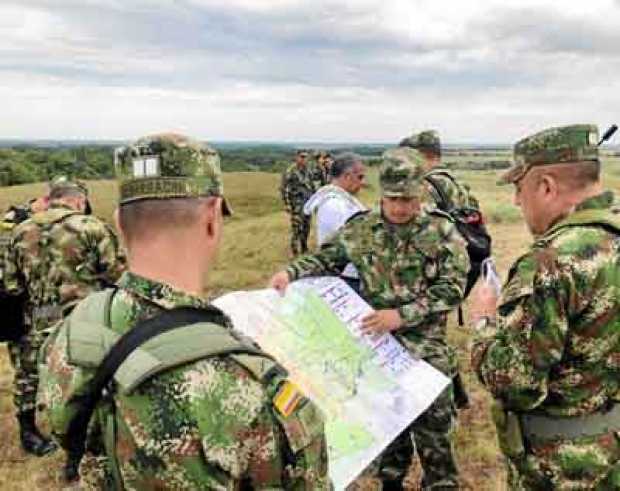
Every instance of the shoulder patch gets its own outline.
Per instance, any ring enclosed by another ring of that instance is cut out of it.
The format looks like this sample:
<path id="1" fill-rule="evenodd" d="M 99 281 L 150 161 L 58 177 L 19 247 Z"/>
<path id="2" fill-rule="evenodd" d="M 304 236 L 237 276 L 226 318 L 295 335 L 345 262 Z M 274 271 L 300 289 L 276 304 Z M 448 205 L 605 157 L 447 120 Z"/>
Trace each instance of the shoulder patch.
<path id="1" fill-rule="evenodd" d="M 283 383 L 281 385 L 273 399 L 273 405 L 279 412 L 285 418 L 291 415 L 295 410 L 304 397 L 295 384 L 287 380 Z"/>

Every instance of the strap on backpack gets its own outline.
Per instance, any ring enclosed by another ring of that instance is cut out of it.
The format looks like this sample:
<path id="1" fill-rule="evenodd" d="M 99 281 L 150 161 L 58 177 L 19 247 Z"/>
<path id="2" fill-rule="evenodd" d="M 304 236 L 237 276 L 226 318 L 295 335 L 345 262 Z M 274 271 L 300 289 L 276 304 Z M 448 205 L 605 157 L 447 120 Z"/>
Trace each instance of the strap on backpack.
<path id="1" fill-rule="evenodd" d="M 456 186 L 457 184 L 454 179 L 449 173 L 440 171 L 432 172 L 432 171 L 424 175 L 424 179 L 431 185 L 434 191 L 439 198 L 438 208 L 443 211 L 450 213 L 453 209 L 454 205 L 446 194 L 442 188 L 438 183 L 432 176 L 438 174 L 444 175 L 450 179 Z"/>
<path id="2" fill-rule="evenodd" d="M 68 451 L 68 464 L 76 468 L 85 452 L 88 425 L 95 409 L 101 398 L 108 394 L 110 384 L 116 372 L 123 363 L 135 350 L 148 341 L 167 332 L 194 324 L 207 322 L 222 325 L 226 325 L 226 317 L 220 310 L 213 307 L 202 309 L 187 307 L 182 307 L 166 311 L 154 317 L 138 323 L 129 331 L 120 337 L 106 354 L 97 368 L 94 376 L 86 392 L 74 395 L 67 403 L 77 410 L 68 425 L 68 429 L 64 438 L 63 446 Z M 255 355 L 266 359 L 270 356 L 257 349 L 240 342 L 208 354 L 212 356 L 228 354 Z M 110 327 L 110 315 L 112 299 L 115 289 L 106 295 L 106 304 L 104 310 L 104 325 Z M 273 373 L 274 364 L 265 368 L 266 372 Z M 244 367 L 248 364 L 238 360 Z M 259 375 L 252 370 L 253 375 Z"/>

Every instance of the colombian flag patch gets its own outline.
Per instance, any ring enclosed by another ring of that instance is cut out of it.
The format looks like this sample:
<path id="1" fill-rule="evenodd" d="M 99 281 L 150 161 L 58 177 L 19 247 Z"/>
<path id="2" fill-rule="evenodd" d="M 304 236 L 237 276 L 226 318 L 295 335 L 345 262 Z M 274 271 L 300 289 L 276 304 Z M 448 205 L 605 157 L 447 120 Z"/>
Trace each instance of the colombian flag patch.
<path id="1" fill-rule="evenodd" d="M 273 399 L 273 403 L 282 416 L 287 417 L 294 412 L 296 408 L 302 400 L 304 396 L 302 394 L 292 382 L 286 380 L 280 387 Z"/>

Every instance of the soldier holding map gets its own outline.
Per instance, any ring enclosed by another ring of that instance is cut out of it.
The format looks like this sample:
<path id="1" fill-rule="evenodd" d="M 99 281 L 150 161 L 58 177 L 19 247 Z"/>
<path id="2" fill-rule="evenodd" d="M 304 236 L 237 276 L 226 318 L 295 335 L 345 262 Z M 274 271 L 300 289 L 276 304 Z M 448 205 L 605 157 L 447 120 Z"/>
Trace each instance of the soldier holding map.
<path id="1" fill-rule="evenodd" d="M 449 220 L 439 214 L 427 214 L 420 211 L 420 193 L 422 189 L 423 163 L 418 152 L 408 148 L 387 150 L 380 172 L 381 209 L 355 218 L 321 248 L 320 252 L 300 257 L 272 277 L 270 285 L 283 293 L 291 281 L 306 277 L 340 273 L 349 262 L 358 269 L 361 282 L 361 295 L 376 310 L 363 319 L 362 328 L 367 333 L 391 332 L 413 355 L 426 361 L 450 377 L 456 373 L 455 354 L 446 341 L 446 315 L 461 303 L 469 263 L 464 241 Z M 423 486 L 427 489 L 458 489 L 458 473 L 452 446 L 455 410 L 452 390 L 450 386 L 417 421 L 388 447 L 380 459 L 379 477 L 385 489 L 402 489 L 402 481 L 410 464 L 413 451 L 411 437 L 415 442 L 424 471 Z"/>

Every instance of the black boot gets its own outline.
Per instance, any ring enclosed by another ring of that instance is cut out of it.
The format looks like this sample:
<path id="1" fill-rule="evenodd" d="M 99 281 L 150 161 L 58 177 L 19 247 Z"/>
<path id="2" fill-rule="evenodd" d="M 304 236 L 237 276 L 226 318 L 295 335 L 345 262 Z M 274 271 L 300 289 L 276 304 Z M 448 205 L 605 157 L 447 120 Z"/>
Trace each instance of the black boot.
<path id="1" fill-rule="evenodd" d="M 18 415 L 18 419 L 20 427 L 20 438 L 22 449 L 26 452 L 38 456 L 43 456 L 56 450 L 57 447 L 55 443 L 41 434 L 37 428 L 35 422 L 35 410 L 29 410 Z"/>

